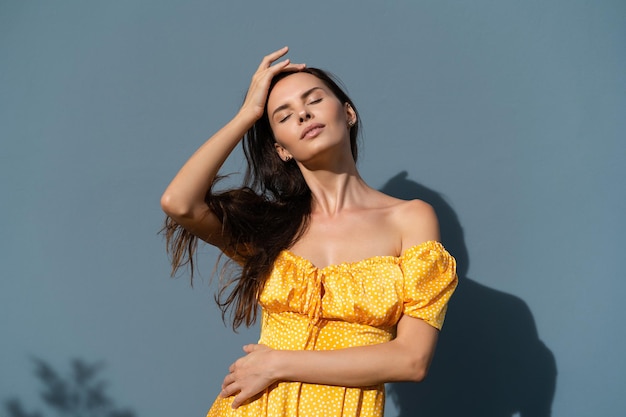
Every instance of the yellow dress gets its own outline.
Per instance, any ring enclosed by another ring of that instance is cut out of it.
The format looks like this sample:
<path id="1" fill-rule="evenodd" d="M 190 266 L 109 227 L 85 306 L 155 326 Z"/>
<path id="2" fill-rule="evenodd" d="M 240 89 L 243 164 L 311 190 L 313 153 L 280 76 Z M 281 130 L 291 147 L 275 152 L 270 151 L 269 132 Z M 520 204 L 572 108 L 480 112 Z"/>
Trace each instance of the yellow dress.
<path id="1" fill-rule="evenodd" d="M 443 324 L 447 303 L 457 284 L 455 260 L 439 242 L 429 241 L 409 248 L 400 256 L 378 256 L 351 263 L 345 263 L 318 268 L 309 261 L 288 251 L 280 252 L 259 300 L 262 310 L 262 323 L 259 343 L 281 350 L 330 350 L 388 342 L 395 336 L 396 325 L 403 314 L 420 319 L 439 329 Z M 206 417 L 231 416 L 311 417 L 316 416 L 382 416 L 384 405 L 384 385 L 368 387 L 350 388 L 293 382 L 280 382 L 269 387 L 259 397 L 235 410 L 231 409 L 232 398 L 218 398 Z"/>

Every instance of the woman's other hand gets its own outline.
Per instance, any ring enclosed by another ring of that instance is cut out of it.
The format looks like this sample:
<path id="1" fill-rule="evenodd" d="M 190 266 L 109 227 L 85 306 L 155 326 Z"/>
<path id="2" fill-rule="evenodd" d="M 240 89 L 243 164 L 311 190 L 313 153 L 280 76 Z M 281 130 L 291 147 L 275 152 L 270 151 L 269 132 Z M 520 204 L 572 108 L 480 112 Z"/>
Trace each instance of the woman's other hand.
<path id="1" fill-rule="evenodd" d="M 274 370 L 275 368 L 275 355 L 272 354 L 276 351 L 264 345 L 258 344 L 252 344 L 242 347 L 246 355 L 240 358 L 229 367 L 229 373 L 224 379 L 220 396 L 225 398 L 234 395 L 236 395 L 232 403 L 232 408 L 237 408 L 248 400 L 261 392 L 270 385 L 277 381 Z"/>
<path id="2" fill-rule="evenodd" d="M 284 56 L 288 51 L 288 47 L 286 46 L 265 56 L 259 66 L 253 77 L 245 99 L 241 109 L 239 113 L 247 114 L 255 120 L 260 119 L 263 115 L 271 81 L 275 75 L 281 72 L 290 71 L 299 71 L 305 68 L 306 64 L 294 64 L 288 59 L 275 63 L 279 58 Z"/>

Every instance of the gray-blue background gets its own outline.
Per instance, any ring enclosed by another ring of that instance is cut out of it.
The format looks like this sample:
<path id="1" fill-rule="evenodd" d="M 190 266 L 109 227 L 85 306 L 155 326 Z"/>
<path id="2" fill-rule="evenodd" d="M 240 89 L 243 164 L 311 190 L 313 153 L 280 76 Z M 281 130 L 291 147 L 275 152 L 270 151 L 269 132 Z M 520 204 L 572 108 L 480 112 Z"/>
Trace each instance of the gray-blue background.
<path id="1" fill-rule="evenodd" d="M 241 345 L 256 340 L 257 328 L 235 335 L 221 323 L 208 282 L 216 252 L 202 248 L 203 276 L 191 290 L 185 277 L 171 281 L 161 236 L 160 192 L 191 152 L 235 113 L 258 61 L 267 52 L 289 44 L 292 60 L 331 70 L 343 80 L 360 111 L 364 129 L 361 173 L 372 186 L 380 188 L 393 178 L 391 190 L 400 195 L 445 198 L 439 207 L 442 220 L 459 220 L 447 237 L 462 259 L 462 283 L 452 305 L 428 389 L 404 386 L 397 389 L 403 403 L 388 402 L 388 416 L 409 415 L 408 398 L 423 402 L 422 416 L 435 416 L 435 408 L 458 415 L 509 416 L 530 396 L 552 404 L 553 416 L 619 416 L 626 407 L 625 275 L 623 270 L 626 157 L 626 4 L 622 1 L 327 1 L 313 2 L 131 1 L 101 2 L 69 1 L 49 2 L 3 1 L 0 5 L 0 263 L 0 401 L 18 396 L 29 409 L 41 408 L 31 356 L 37 356 L 65 373 L 72 358 L 106 362 L 102 375 L 110 384 L 107 392 L 121 407 L 130 407 L 138 416 L 202 416 L 211 404 L 228 364 L 239 355 Z M 227 172 L 243 169 L 239 152 L 225 164 Z"/>

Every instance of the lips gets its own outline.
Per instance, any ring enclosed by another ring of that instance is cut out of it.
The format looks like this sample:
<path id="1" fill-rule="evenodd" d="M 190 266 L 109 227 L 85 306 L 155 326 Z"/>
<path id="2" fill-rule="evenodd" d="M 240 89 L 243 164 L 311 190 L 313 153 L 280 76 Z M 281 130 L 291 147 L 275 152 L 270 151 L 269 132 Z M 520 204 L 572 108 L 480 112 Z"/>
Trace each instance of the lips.
<path id="1" fill-rule="evenodd" d="M 308 138 L 312 138 L 318 135 L 326 125 L 318 123 L 313 123 L 305 128 L 302 133 L 301 138 L 302 139 Z"/>

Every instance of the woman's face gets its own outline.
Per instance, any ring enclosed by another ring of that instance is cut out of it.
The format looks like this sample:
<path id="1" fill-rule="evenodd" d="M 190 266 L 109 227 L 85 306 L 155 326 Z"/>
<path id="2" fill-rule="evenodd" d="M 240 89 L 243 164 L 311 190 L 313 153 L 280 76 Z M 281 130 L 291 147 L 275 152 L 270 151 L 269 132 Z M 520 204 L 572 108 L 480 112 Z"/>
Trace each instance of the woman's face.
<path id="1" fill-rule="evenodd" d="M 299 161 L 304 162 L 331 148 L 343 147 L 350 153 L 349 122 L 355 122 L 356 115 L 350 106 L 346 103 L 341 103 L 323 81 L 311 74 L 303 72 L 299 72 L 290 75 L 278 81 L 270 93 L 267 104 L 267 109 L 269 120 L 276 142 L 276 147 L 280 157 L 284 159 L 292 157 Z"/>

